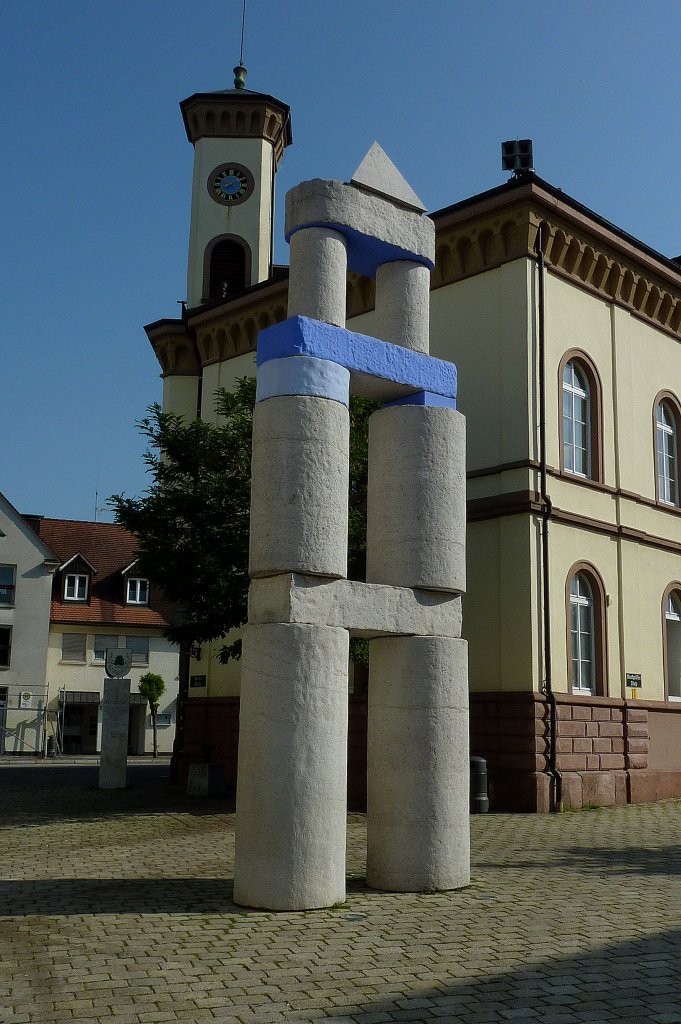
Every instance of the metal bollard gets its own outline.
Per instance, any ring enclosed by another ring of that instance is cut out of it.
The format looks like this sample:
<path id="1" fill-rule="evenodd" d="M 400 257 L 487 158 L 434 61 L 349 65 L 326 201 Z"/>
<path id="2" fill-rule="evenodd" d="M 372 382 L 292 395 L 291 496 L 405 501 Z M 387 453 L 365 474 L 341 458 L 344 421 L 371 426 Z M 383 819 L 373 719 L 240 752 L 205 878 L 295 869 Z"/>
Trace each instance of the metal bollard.
<path id="1" fill-rule="evenodd" d="M 473 755 L 470 759 L 470 814 L 487 813 L 489 809 L 489 803 L 487 785 L 487 764 L 486 759 Z"/>

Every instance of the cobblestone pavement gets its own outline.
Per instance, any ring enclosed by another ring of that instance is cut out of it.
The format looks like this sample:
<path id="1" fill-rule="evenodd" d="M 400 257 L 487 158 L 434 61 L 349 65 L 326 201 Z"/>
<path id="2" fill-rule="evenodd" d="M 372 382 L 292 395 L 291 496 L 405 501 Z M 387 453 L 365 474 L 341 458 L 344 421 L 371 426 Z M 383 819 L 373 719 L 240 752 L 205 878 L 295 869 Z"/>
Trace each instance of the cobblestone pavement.
<path id="1" fill-rule="evenodd" d="M 436 1020 L 444 1024 L 488 1024 L 511 1021 L 553 1024 L 617 1021 L 681 1023 L 681 801 L 551 816 L 479 816 L 472 819 L 472 885 L 461 892 L 397 895 L 368 890 L 364 884 L 365 824 L 362 815 L 349 815 L 348 903 L 326 911 L 276 914 L 239 909 L 231 900 L 234 816 L 223 802 L 186 800 L 163 782 L 166 766 L 130 769 L 131 788 L 123 792 L 98 792 L 95 768 L 55 765 L 42 767 L 0 767 L 0 867 L 0 1021 L 4 1024 L 74 1021 L 84 1024 L 138 1024 L 171 1022 L 237 1024 L 326 1021 L 336 1024 Z"/>

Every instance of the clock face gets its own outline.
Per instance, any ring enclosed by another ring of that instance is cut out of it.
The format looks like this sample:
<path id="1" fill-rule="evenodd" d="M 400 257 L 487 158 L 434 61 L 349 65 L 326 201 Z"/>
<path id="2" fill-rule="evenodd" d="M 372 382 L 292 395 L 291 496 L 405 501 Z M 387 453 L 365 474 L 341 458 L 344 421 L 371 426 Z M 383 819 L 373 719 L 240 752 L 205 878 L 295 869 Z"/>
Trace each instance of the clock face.
<path id="1" fill-rule="evenodd" d="M 213 200 L 222 205 L 231 206 L 237 205 L 247 200 L 253 192 L 254 186 L 254 178 L 249 169 L 243 165 L 235 163 L 224 163 L 215 168 L 208 177 L 207 186 L 209 194 Z"/>

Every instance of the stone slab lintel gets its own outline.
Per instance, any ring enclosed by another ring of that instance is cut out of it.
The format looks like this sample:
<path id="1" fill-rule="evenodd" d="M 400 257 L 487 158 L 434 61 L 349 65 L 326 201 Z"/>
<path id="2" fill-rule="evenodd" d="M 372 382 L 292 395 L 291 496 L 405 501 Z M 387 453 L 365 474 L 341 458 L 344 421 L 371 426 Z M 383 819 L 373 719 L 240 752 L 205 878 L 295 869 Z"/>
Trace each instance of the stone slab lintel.
<path id="1" fill-rule="evenodd" d="M 410 349 L 303 316 L 294 316 L 260 331 L 257 347 L 257 363 L 258 369 L 269 361 L 286 357 L 305 356 L 334 362 L 350 370 L 352 393 L 367 393 L 358 385 L 361 380 L 378 379 L 388 386 L 380 399 L 387 401 L 404 396 L 404 393 L 422 391 L 456 400 L 457 386 L 457 370 L 454 364 Z"/>
<path id="2" fill-rule="evenodd" d="M 248 610 L 250 623 L 304 623 L 347 628 L 352 635 L 367 638 L 396 635 L 442 636 L 456 638 L 461 636 L 461 597 L 455 594 L 363 583 L 349 580 L 326 580 L 301 574 L 287 573 L 267 578 L 253 580 L 250 585 Z"/>
<path id="3" fill-rule="evenodd" d="M 402 208 L 382 196 L 363 192 L 349 184 L 332 180 L 314 179 L 301 183 L 286 194 L 285 236 L 288 242 L 295 232 L 313 226 L 330 228 L 343 234 L 347 243 L 348 268 L 373 278 L 380 264 L 398 260 L 412 260 L 433 269 L 435 250 L 435 234 L 433 221 L 415 211 Z"/>

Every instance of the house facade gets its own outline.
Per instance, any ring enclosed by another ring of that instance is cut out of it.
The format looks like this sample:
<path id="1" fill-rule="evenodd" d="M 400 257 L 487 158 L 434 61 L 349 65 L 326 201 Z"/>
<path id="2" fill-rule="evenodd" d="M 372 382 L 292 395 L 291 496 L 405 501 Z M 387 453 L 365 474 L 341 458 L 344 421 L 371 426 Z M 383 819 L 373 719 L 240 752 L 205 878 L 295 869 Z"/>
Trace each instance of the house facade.
<path id="1" fill-rule="evenodd" d="M 4 496 L 0 493 L 0 753 L 35 753 L 41 749 L 44 737 L 44 713 L 50 698 L 46 672 L 48 645 L 50 600 L 53 574 L 58 567 L 58 558 L 43 541 L 38 538 L 25 520 Z"/>
<path id="2" fill-rule="evenodd" d="M 457 363 L 459 374 L 458 406 L 467 418 L 468 591 L 464 600 L 464 636 L 468 639 L 471 700 L 471 752 L 488 759 L 492 808 L 534 810 L 646 800 L 681 794 L 681 512 L 678 449 L 681 423 L 681 266 L 623 231 L 530 171 L 495 188 L 431 214 L 436 226 L 437 250 L 431 293 L 431 354 Z M 225 278 L 223 298 L 193 290 L 183 319 L 158 320 L 146 329 L 163 371 L 165 408 L 186 416 L 214 417 L 214 391 L 254 372 L 258 331 L 287 317 L 286 271 L 270 265 L 266 275 Z M 192 129 L 194 145 L 210 137 L 216 167 L 206 179 L 195 177 L 192 223 L 200 200 L 203 224 L 222 237 L 221 205 L 210 192 L 211 185 L 232 189 L 244 206 L 257 194 L 236 174 L 221 178 L 221 166 L 248 166 L 248 138 L 268 141 L 248 111 L 273 99 L 238 89 L 203 95 Z M 239 665 L 220 666 L 206 647 L 188 672 L 180 765 L 186 767 L 207 742 L 232 776 L 236 771 Z M 366 695 L 358 684 L 350 694 L 350 796 L 360 801 L 364 776 Z M 373 334 L 373 281 L 348 274 L 346 323 L 354 331 Z M 208 276 L 222 273 L 207 239 L 203 255 L 190 248 L 189 282 L 200 258 Z M 247 256 L 259 243 L 234 231 L 232 240 Z"/>
<path id="3" fill-rule="evenodd" d="M 101 745 L 101 704 L 105 674 L 104 661 L 107 648 L 129 648 L 132 652 L 128 753 L 140 755 L 153 750 L 153 734 L 147 702 L 138 691 L 140 677 L 149 670 L 162 676 L 166 685 L 157 716 L 158 751 L 170 754 L 174 742 L 177 710 L 179 652 L 162 634 L 174 611 L 136 570 L 136 540 L 119 525 L 23 516 L 6 503 L 0 504 L 2 557 L 0 568 L 0 638 L 7 637 L 0 660 L 0 695 L 5 753 L 59 753 L 74 755 L 97 754 Z"/>

